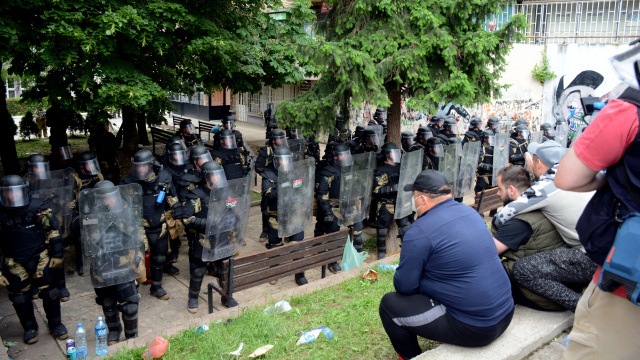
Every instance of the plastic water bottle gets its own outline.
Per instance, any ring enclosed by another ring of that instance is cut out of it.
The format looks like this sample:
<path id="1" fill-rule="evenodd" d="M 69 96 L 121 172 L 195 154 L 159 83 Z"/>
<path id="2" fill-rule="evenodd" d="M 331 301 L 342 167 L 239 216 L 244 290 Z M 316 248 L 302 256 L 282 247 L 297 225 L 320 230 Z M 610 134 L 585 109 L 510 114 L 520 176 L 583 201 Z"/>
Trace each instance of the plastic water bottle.
<path id="1" fill-rule="evenodd" d="M 383 271 L 396 271 L 398 264 L 393 265 L 389 264 L 379 264 L 379 269 Z"/>
<path id="2" fill-rule="evenodd" d="M 105 323 L 102 318 L 103 317 L 98 317 L 98 321 L 95 326 L 96 344 L 96 355 L 103 355 L 107 353 L 107 328 Z"/>
<path id="3" fill-rule="evenodd" d="M 78 323 L 78 326 L 75 333 L 76 357 L 77 360 L 86 360 L 88 352 L 87 350 L 86 335 L 86 330 L 82 327 L 82 323 Z"/>
<path id="4" fill-rule="evenodd" d="M 322 329 L 322 333 L 326 338 L 331 339 L 333 338 L 333 334 L 330 328 L 327 327 L 323 327 Z"/>

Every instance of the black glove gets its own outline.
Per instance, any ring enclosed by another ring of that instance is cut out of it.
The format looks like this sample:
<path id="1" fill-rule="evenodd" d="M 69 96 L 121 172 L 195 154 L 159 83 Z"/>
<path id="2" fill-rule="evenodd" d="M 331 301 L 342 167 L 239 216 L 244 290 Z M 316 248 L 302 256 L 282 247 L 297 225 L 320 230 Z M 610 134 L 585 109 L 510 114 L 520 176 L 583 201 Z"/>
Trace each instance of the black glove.
<path id="1" fill-rule="evenodd" d="M 333 223 L 335 220 L 335 216 L 332 212 L 324 215 L 324 222 L 331 223 Z"/>
<path id="2" fill-rule="evenodd" d="M 491 164 L 481 163 L 479 167 L 482 170 L 487 172 L 492 170 L 492 166 Z"/>
<path id="3" fill-rule="evenodd" d="M 185 218 L 185 211 L 184 206 L 178 203 L 175 203 L 171 208 L 171 210 L 175 219 L 181 219 Z"/>

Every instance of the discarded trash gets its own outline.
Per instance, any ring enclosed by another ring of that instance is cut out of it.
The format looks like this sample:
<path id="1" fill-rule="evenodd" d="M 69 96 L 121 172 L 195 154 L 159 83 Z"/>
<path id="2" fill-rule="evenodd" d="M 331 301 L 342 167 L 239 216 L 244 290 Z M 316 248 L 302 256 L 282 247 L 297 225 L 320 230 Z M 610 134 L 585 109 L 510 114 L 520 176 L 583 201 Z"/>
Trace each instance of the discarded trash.
<path id="1" fill-rule="evenodd" d="M 239 347 L 236 351 L 228 353 L 230 355 L 240 356 L 243 348 L 243 345 L 245 344 L 241 343 Z"/>
<path id="2" fill-rule="evenodd" d="M 203 325 L 194 331 L 196 332 L 194 333 L 202 333 L 208 331 L 209 329 L 208 325 Z"/>
<path id="3" fill-rule="evenodd" d="M 272 315 L 276 314 L 290 311 L 292 309 L 290 305 L 287 301 L 280 301 L 278 302 L 272 306 L 267 307 L 262 313 L 268 315 Z"/>
<path id="4" fill-rule="evenodd" d="M 398 269 L 398 264 L 393 265 L 389 264 L 379 264 L 378 268 L 382 271 L 396 271 L 397 267 Z"/>
<path id="5" fill-rule="evenodd" d="M 327 327 L 323 326 L 322 327 L 304 332 L 298 341 L 296 345 L 304 344 L 308 343 L 313 342 L 317 339 L 320 334 L 320 333 L 324 334 L 326 338 L 332 339 L 333 338 L 333 334 L 331 330 Z"/>
<path id="6" fill-rule="evenodd" d="M 143 353 L 142 357 L 145 359 L 156 359 L 162 357 L 166 352 L 168 348 L 168 340 L 161 337 L 157 337 L 149 343 L 147 347 L 147 350 Z"/>
<path id="7" fill-rule="evenodd" d="M 266 345 L 257 349 L 251 354 L 247 357 L 253 358 L 256 358 L 264 355 L 274 347 L 273 345 Z"/>
<path id="8" fill-rule="evenodd" d="M 10 348 L 18 344 L 16 343 L 18 342 L 4 341 L 3 341 L 3 345 L 8 348 Z"/>
<path id="9" fill-rule="evenodd" d="M 378 274 L 375 270 L 369 269 L 362 275 L 361 280 L 365 279 L 365 278 L 371 281 L 373 281 L 377 280 L 378 276 Z"/>

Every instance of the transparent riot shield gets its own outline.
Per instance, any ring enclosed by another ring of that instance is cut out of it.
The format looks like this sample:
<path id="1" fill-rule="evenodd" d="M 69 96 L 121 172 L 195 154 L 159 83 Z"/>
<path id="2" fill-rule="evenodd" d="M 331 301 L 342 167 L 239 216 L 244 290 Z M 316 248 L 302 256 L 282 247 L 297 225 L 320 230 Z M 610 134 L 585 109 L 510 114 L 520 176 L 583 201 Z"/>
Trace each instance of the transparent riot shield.
<path id="1" fill-rule="evenodd" d="M 342 167 L 341 173 L 340 194 L 340 203 L 339 208 L 341 217 L 340 221 L 341 225 L 348 226 L 361 221 L 369 215 L 369 209 L 373 187 L 373 173 L 375 166 L 375 154 L 372 152 L 352 155 L 353 161 L 352 165 Z"/>
<path id="2" fill-rule="evenodd" d="M 282 171 L 278 171 L 278 190 L 277 194 L 278 216 L 278 237 L 282 238 L 291 236 L 303 231 L 310 225 L 312 220 L 314 187 L 315 181 L 315 158 L 308 159 L 294 162 L 291 170 L 286 172 Z"/>
<path id="3" fill-rule="evenodd" d="M 509 141 L 509 133 L 499 133 L 501 134 L 496 134 L 496 138 L 494 148 L 493 146 L 492 186 L 497 186 L 497 174 L 499 170 L 503 168 L 508 166 L 509 162 L 509 154 L 510 150 Z"/>
<path id="4" fill-rule="evenodd" d="M 473 187 L 480 154 L 481 142 L 474 142 L 466 143 L 464 147 L 457 181 L 457 185 L 454 189 L 454 198 L 461 198 L 472 191 Z"/>
<path id="5" fill-rule="evenodd" d="M 128 184 L 111 188 L 85 189 L 79 195 L 78 204 L 81 228 L 81 240 L 85 267 L 89 266 L 92 283 L 95 288 L 100 288 L 132 281 L 145 274 L 144 245 L 141 235 L 142 217 L 142 187 L 138 184 Z"/>
<path id="6" fill-rule="evenodd" d="M 444 146 L 444 156 L 440 159 L 438 171 L 442 172 L 447 180 L 449 186 L 454 190 L 457 181 L 458 175 L 461 152 L 459 143 Z"/>
<path id="7" fill-rule="evenodd" d="M 403 189 L 406 184 L 413 184 L 416 178 L 422 170 L 422 166 L 424 149 L 419 150 L 403 154 L 401 159 L 400 172 L 394 218 L 400 219 L 410 215 L 413 211 L 412 203 L 413 199 L 413 194 L 411 191 L 405 192 Z"/>
<path id="8" fill-rule="evenodd" d="M 556 128 L 556 134 L 555 141 L 559 143 L 565 148 L 567 148 L 569 129 L 568 125 L 565 123 L 561 123 L 563 124 L 558 124 Z"/>
<path id="9" fill-rule="evenodd" d="M 30 193 L 32 198 L 47 200 L 53 214 L 57 219 L 59 223 L 61 237 L 66 238 L 70 232 L 70 226 L 73 214 L 73 209 L 75 205 L 75 190 L 77 186 L 74 175 L 75 171 L 71 168 L 66 169 L 50 171 L 45 174 L 26 173 L 23 180 L 28 181 Z"/>
<path id="10" fill-rule="evenodd" d="M 250 204 L 250 199 L 249 190 L 251 177 L 245 177 L 238 179 L 230 180 L 225 188 L 217 189 L 213 189 L 210 196 L 205 234 L 205 239 L 203 244 L 202 261 L 213 261 L 230 257 L 234 255 L 245 242 L 244 237 L 248 216 Z"/>
<path id="11" fill-rule="evenodd" d="M 367 128 L 365 129 L 373 130 L 376 134 L 376 144 L 379 148 L 384 142 L 384 130 L 382 126 L 383 125 L 369 125 L 365 127 Z"/>
<path id="12" fill-rule="evenodd" d="M 543 143 L 543 136 L 544 132 L 542 131 L 534 131 L 536 132 L 532 132 L 531 138 L 531 142 Z"/>
<path id="13" fill-rule="evenodd" d="M 305 156 L 306 145 L 306 141 L 303 137 L 298 139 L 289 139 L 287 140 L 290 151 L 291 149 L 293 161 L 296 162 L 302 160 L 304 160 Z"/>

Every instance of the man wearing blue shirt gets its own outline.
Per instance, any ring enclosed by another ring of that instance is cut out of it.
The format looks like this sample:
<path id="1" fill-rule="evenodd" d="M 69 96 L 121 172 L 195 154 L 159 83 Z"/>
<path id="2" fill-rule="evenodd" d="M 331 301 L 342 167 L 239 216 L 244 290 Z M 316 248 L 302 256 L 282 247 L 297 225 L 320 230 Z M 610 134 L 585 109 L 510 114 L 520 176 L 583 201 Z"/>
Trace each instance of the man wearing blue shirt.
<path id="1" fill-rule="evenodd" d="M 418 344 L 417 336 L 460 346 L 475 347 L 484 346 L 492 342 L 504 332 L 512 319 L 514 306 L 509 279 L 500 262 L 493 239 L 480 215 L 470 207 L 454 201 L 446 179 L 442 173 L 434 170 L 424 170 L 413 183 L 405 186 L 404 191 L 413 191 L 418 218 L 405 234 L 398 267 L 394 277 L 395 292 L 386 294 L 381 301 L 379 312 L 384 327 L 400 359 L 409 359 L 419 355 L 422 351 Z"/>

